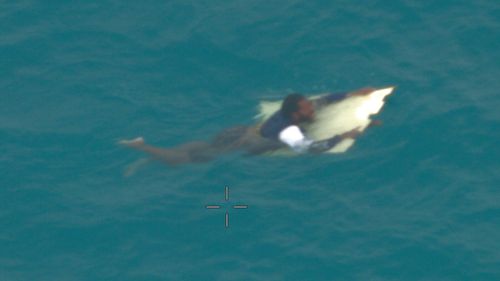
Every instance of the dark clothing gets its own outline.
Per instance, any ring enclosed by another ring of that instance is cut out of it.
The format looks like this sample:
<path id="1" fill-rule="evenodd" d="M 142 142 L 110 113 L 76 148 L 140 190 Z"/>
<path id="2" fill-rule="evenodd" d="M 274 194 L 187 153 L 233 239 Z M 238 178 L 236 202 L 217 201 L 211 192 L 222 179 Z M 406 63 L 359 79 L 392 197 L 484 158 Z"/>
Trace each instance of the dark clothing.
<path id="1" fill-rule="evenodd" d="M 243 136 L 245 135 L 249 128 L 248 126 L 239 126 L 235 127 L 228 128 L 217 134 L 212 140 L 211 144 L 215 147 L 221 149 L 230 149 L 238 146 L 242 141 Z"/>
<path id="2" fill-rule="evenodd" d="M 293 125 L 291 121 L 286 119 L 281 110 L 277 110 L 269 119 L 267 119 L 261 127 L 260 132 L 261 136 L 271 139 L 275 140 L 279 140 L 279 135 L 282 130 L 292 125 Z M 339 101 L 345 98 L 348 93 L 333 93 L 314 100 L 313 101 L 315 109 L 317 110 L 332 103 Z M 305 132 L 299 127 L 303 133 Z"/>
<path id="3" fill-rule="evenodd" d="M 284 115 L 282 113 L 281 109 L 276 112 L 261 126 L 260 131 L 261 136 L 265 137 L 266 138 L 275 140 L 279 140 L 279 135 L 282 130 L 292 125 L 292 122 L 286 119 Z"/>

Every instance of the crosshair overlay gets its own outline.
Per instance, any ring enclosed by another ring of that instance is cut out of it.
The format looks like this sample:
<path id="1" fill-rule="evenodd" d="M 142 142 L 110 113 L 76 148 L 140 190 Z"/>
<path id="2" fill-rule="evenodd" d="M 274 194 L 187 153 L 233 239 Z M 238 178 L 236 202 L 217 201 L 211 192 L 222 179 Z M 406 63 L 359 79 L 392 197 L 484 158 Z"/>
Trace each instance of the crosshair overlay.
<path id="1" fill-rule="evenodd" d="M 229 213 L 226 209 L 225 216 L 225 228 L 228 228 L 229 226 Z M 233 205 L 232 208 L 235 209 L 247 209 L 248 207 L 248 205 Z M 219 209 L 222 207 L 219 205 L 206 205 L 206 209 Z M 225 201 L 228 201 L 229 199 L 229 189 L 226 185 L 225 190 Z"/>

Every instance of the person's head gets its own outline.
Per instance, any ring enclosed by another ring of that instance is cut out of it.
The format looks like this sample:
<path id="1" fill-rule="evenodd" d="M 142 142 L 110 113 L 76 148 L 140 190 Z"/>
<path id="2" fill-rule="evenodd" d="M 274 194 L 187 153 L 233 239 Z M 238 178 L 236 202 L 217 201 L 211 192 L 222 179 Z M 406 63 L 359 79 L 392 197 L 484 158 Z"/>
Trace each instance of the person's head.
<path id="1" fill-rule="evenodd" d="M 281 111 L 284 116 L 293 123 L 308 122 L 314 120 L 314 108 L 312 102 L 307 99 L 303 96 L 295 93 L 296 94 L 291 94 L 286 97 L 283 102 L 281 107 Z"/>

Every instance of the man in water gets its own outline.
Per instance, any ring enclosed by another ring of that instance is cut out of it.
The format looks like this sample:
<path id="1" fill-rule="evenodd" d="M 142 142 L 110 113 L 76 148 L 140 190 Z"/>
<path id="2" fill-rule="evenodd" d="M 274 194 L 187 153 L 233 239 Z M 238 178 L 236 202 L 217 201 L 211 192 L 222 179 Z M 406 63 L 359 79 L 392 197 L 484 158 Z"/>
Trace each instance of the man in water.
<path id="1" fill-rule="evenodd" d="M 345 138 L 354 138 L 360 134 L 359 129 L 355 129 L 328 139 L 317 141 L 308 138 L 305 131 L 301 128 L 301 124 L 313 122 L 315 115 L 315 110 L 348 97 L 370 94 L 374 90 L 367 88 L 351 93 L 330 94 L 312 101 L 299 94 L 291 94 L 286 97 L 282 104 L 280 109 L 260 126 L 240 126 L 227 129 L 218 134 L 211 142 L 197 141 L 166 149 L 153 146 L 146 144 L 142 137 L 131 140 L 124 140 L 119 143 L 148 154 L 154 159 L 173 165 L 196 162 L 204 162 L 209 161 L 223 153 L 238 151 L 243 151 L 250 155 L 255 155 L 276 150 L 287 146 L 299 153 L 319 153 L 329 150 Z"/>

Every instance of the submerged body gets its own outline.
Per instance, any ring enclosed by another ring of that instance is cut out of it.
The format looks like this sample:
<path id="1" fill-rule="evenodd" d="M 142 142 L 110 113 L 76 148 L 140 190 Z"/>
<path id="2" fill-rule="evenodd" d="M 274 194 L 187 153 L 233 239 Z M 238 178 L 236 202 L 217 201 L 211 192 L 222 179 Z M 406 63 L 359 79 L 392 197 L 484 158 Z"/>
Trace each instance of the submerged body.
<path id="1" fill-rule="evenodd" d="M 119 143 L 137 150 L 145 152 L 153 159 L 172 165 L 200 162 L 206 162 L 212 160 L 221 154 L 240 151 L 247 155 L 256 155 L 286 149 L 301 153 L 318 153 L 330 150 L 345 139 L 352 139 L 360 134 L 359 126 L 330 137 L 319 140 L 309 137 L 307 128 L 314 124 L 316 111 L 324 107 L 329 106 L 350 97 L 365 96 L 374 91 L 373 89 L 364 89 L 351 93 L 330 94 L 310 101 L 299 95 L 289 95 L 282 104 L 281 108 L 275 112 L 261 124 L 250 126 L 238 126 L 226 129 L 219 133 L 210 142 L 202 141 L 189 142 L 172 148 L 160 148 L 146 144 L 142 137 L 131 140 L 124 140 Z"/>

